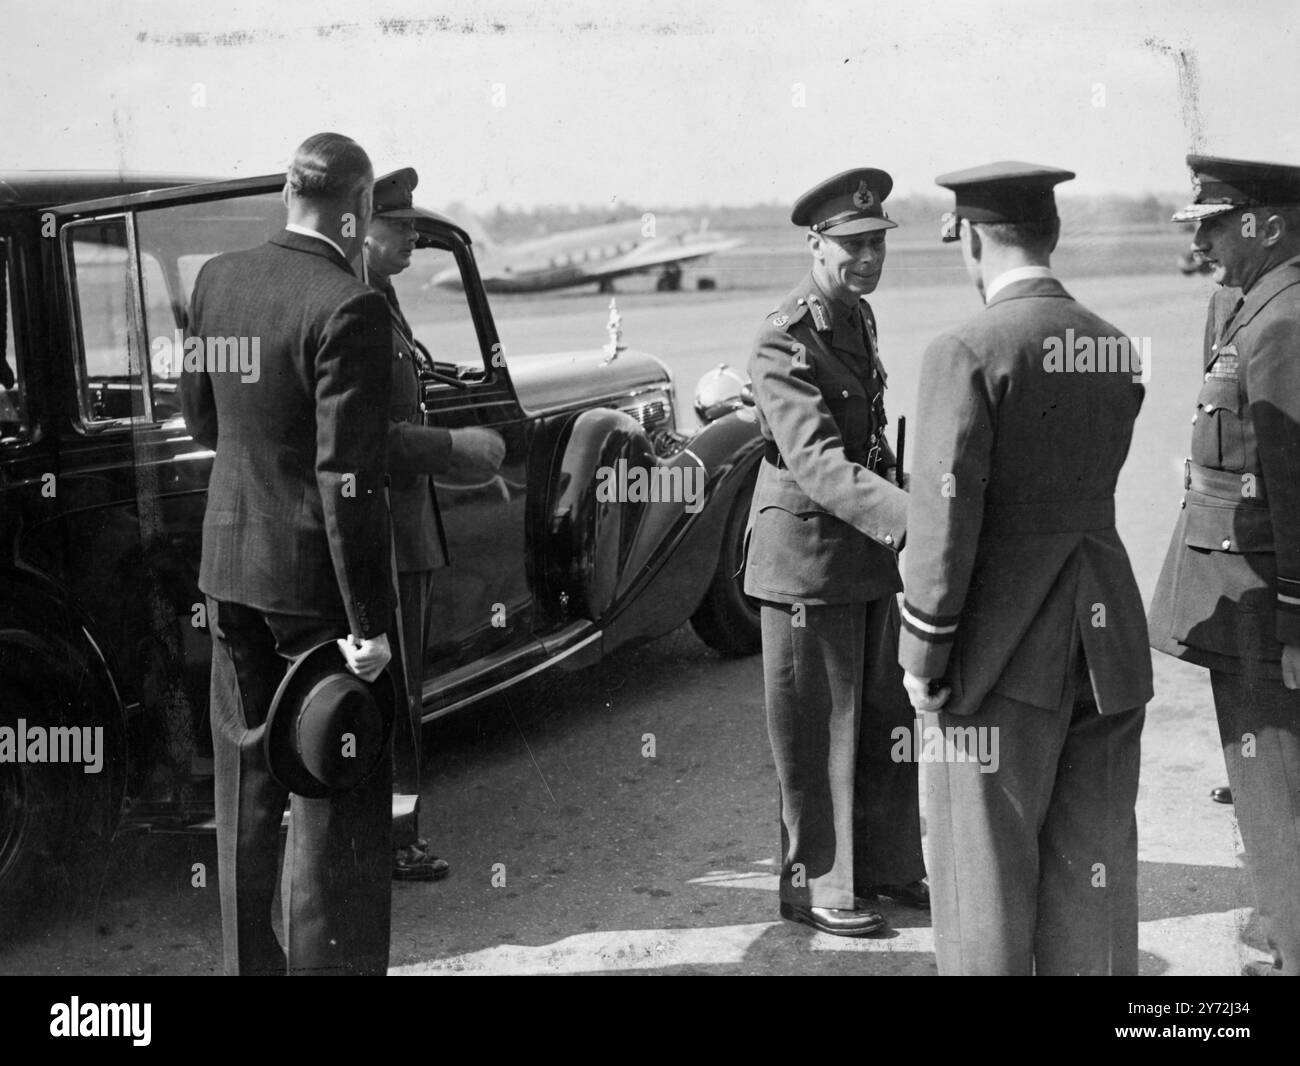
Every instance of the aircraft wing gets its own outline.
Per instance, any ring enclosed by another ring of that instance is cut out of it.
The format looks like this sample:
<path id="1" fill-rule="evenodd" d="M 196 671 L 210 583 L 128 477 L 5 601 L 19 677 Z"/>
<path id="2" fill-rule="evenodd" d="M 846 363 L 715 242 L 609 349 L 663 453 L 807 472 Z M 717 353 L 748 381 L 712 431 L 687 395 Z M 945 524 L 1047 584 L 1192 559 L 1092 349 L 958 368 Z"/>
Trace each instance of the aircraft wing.
<path id="1" fill-rule="evenodd" d="M 634 273 L 677 262 L 684 262 L 709 256 L 739 246 L 745 242 L 741 239 L 694 233 L 644 242 L 629 252 L 616 257 L 582 264 L 585 279 L 592 281 Z"/>
<path id="2" fill-rule="evenodd" d="M 647 271 L 670 264 L 703 258 L 738 246 L 745 241 L 702 229 L 694 230 L 678 229 L 653 238 L 634 240 L 605 226 L 582 231 L 572 231 L 522 245 L 498 247 L 480 261 L 480 273 L 485 289 L 490 292 L 528 292 L 570 287 Z M 460 274 L 454 267 L 431 279 L 436 286 L 458 286 Z"/>

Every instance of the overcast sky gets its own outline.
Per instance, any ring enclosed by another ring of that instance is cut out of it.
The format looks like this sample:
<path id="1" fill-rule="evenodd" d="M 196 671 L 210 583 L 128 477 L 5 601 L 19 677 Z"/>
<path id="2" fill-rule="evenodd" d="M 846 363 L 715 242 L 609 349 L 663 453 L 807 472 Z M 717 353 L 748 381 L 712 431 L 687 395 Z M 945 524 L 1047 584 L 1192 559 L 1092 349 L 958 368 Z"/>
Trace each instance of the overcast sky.
<path id="1" fill-rule="evenodd" d="M 0 126 L 6 138 L 0 168 L 140 169 L 225 176 L 283 171 L 294 146 L 308 134 L 329 128 L 352 135 L 367 148 L 379 172 L 410 163 L 421 173 L 417 200 L 435 208 L 456 200 L 475 208 L 553 203 L 670 205 L 789 201 L 819 179 L 851 165 L 879 165 L 894 174 L 897 193 L 933 193 L 937 173 L 996 159 L 1021 159 L 1075 169 L 1074 193 L 1183 193 L 1189 187 L 1182 157 L 1195 146 L 1216 154 L 1300 163 L 1297 0 L 1150 0 L 884 3 L 682 2 L 423 2 L 284 0 L 274 5 L 156 0 L 85 3 L 0 1 Z M 1180 86 L 1174 53 L 1192 53 L 1196 77 Z"/>

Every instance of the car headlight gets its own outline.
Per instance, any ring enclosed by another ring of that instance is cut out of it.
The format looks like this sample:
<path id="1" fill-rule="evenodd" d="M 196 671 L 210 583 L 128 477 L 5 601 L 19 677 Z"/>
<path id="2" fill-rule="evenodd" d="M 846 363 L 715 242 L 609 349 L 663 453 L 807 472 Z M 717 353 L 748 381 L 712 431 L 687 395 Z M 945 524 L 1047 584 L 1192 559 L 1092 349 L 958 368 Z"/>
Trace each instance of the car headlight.
<path id="1" fill-rule="evenodd" d="M 753 404 L 751 383 L 745 375 L 724 363 L 703 374 L 697 385 L 694 400 L 694 409 L 703 424 L 707 424 L 731 412 Z"/>

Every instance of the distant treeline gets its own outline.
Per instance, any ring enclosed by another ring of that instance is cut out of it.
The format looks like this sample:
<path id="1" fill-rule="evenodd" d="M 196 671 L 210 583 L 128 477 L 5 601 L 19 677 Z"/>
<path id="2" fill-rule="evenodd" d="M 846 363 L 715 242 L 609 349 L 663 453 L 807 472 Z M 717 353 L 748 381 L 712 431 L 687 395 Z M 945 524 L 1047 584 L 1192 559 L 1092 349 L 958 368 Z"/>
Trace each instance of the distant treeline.
<path id="1" fill-rule="evenodd" d="M 517 241 L 582 227 L 641 218 L 646 212 L 708 220 L 710 227 L 731 234 L 789 224 L 789 204 L 771 203 L 746 206 L 700 205 L 674 208 L 622 204 L 615 208 L 565 205 L 542 205 L 527 210 L 500 207 L 477 218 L 495 240 L 506 242 Z M 1063 194 L 1059 200 L 1060 211 L 1073 228 L 1101 229 L 1167 225 L 1170 215 L 1187 201 L 1149 194 L 1141 197 L 1115 195 L 1073 198 Z M 904 225 L 933 225 L 952 204 L 951 198 L 924 196 L 892 198 L 886 204 L 890 217 Z M 450 217 L 462 219 L 474 214 L 458 203 L 446 209 Z"/>

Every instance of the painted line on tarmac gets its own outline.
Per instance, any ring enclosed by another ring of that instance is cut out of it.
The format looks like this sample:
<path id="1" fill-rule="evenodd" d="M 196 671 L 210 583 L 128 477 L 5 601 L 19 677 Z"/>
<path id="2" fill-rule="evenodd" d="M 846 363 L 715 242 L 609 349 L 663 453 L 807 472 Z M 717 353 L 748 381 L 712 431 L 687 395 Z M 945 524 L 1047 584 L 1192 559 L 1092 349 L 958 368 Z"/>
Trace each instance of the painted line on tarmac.
<path id="1" fill-rule="evenodd" d="M 896 929 L 890 937 L 845 938 L 823 934 L 783 921 L 703 928 L 602 931 L 574 935 L 544 946 L 500 945 L 467 954 L 390 968 L 389 976 L 414 976 L 435 974 L 492 975 L 554 975 L 645 971 L 688 966 L 715 967 L 741 964 L 757 949 L 766 957 L 772 946 L 757 947 L 759 940 L 782 928 L 807 939 L 799 951 L 915 952 L 923 954 L 933 953 L 933 938 L 929 927 Z"/>

